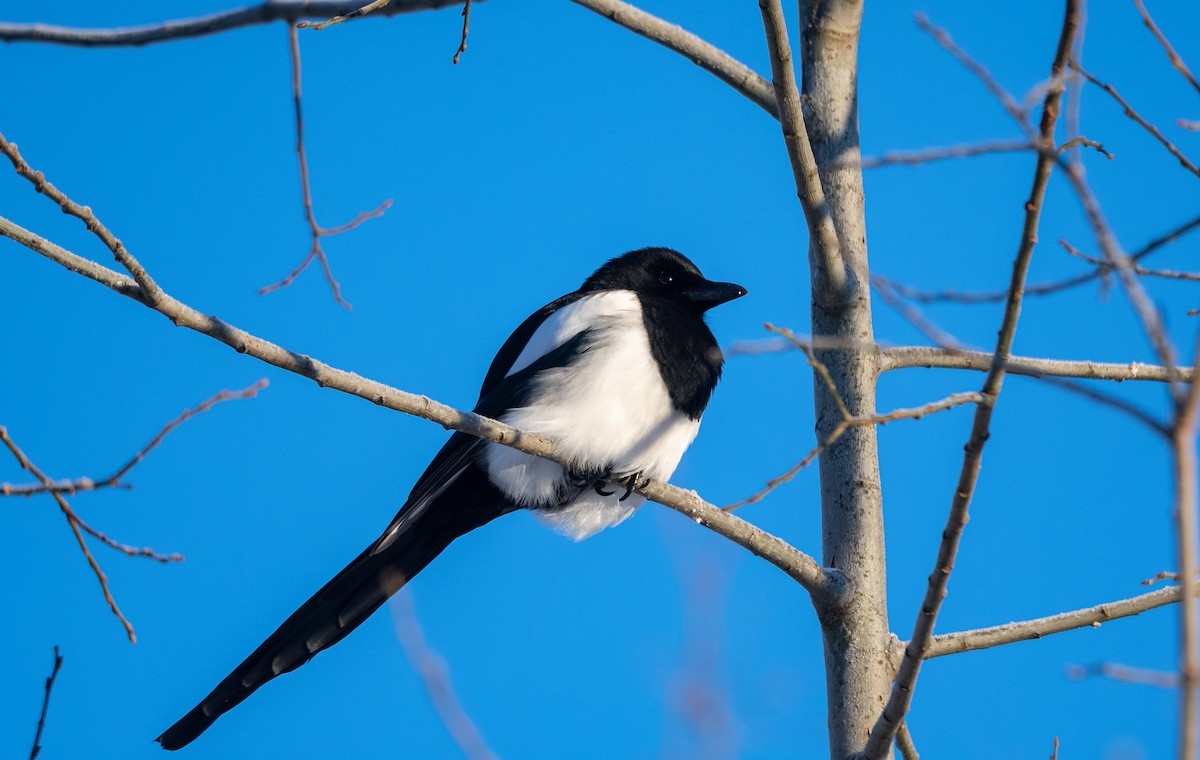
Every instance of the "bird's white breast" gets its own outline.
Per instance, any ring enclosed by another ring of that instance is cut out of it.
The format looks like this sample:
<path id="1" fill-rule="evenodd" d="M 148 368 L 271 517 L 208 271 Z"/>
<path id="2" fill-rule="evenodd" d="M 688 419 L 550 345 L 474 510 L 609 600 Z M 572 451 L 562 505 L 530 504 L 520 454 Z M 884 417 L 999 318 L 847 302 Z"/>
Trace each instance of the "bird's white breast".
<path id="1" fill-rule="evenodd" d="M 556 442 L 556 450 L 569 459 L 573 472 L 610 472 L 611 481 L 639 473 L 642 478 L 669 479 L 697 432 L 699 423 L 674 408 L 650 348 L 637 295 L 630 291 L 608 291 L 585 297 L 555 312 L 538 328 L 508 373 L 517 372 L 586 329 L 591 331 L 583 352 L 568 365 L 539 372 L 526 405 L 506 412 L 499 419 L 520 430 L 540 434 Z M 578 540 L 624 520 L 645 500 L 636 493 L 621 501 L 625 488 L 614 483 L 612 496 L 601 495 L 594 488 L 573 486 L 566 470 L 557 464 L 493 443 L 487 446 L 485 461 L 489 477 L 510 499 L 528 508 L 559 531 Z"/>

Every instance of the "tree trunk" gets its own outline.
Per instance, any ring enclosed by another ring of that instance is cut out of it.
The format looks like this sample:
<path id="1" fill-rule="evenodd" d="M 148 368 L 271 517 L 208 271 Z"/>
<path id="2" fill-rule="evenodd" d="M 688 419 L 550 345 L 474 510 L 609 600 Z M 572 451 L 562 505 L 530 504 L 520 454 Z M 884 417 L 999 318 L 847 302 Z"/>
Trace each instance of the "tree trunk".
<path id="1" fill-rule="evenodd" d="M 855 0 L 800 0 L 802 88 L 806 125 L 852 284 L 843 297 L 832 299 L 813 266 L 812 333 L 830 340 L 835 346 L 819 352 L 851 415 L 874 415 L 878 366 L 872 329 L 857 111 L 857 50 L 863 3 Z M 847 603 L 838 608 L 819 610 L 824 638 L 831 759 L 846 760 L 861 750 L 886 701 L 891 677 L 887 648 L 886 565 L 876 427 L 856 425 L 820 456 L 824 564 L 844 571 L 854 590 Z M 826 384 L 814 377 L 817 437 L 823 440 L 842 417 Z"/>

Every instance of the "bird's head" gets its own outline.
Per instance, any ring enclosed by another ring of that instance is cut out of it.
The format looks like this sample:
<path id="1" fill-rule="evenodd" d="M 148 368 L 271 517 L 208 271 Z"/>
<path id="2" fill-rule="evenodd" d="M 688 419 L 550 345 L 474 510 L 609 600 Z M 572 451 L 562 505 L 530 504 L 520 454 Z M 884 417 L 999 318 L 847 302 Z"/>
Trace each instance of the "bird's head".
<path id="1" fill-rule="evenodd" d="M 581 289 L 586 292 L 605 290 L 629 290 L 666 299 L 674 302 L 691 306 L 701 313 L 747 294 L 746 288 L 732 283 L 711 281 L 705 278 L 698 268 L 685 256 L 669 248 L 652 247 L 629 252 L 607 262 L 588 278 Z"/>

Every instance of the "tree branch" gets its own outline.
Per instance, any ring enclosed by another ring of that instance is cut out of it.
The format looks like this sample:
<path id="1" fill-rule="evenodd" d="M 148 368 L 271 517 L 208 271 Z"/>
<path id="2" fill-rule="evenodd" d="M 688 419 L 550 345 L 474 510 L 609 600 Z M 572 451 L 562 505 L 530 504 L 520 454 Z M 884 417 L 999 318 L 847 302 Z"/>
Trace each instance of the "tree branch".
<path id="1" fill-rule="evenodd" d="M 1065 360 L 1010 356 L 1005 363 L 1007 373 L 1035 377 L 1060 377 L 1121 382 L 1127 381 L 1180 382 L 1191 383 L 1196 370 L 1177 368 L 1173 374 L 1166 366 L 1138 362 L 1122 363 L 1095 362 L 1088 360 Z M 880 372 L 911 368 L 942 368 L 989 371 L 995 355 L 987 352 L 929 346 L 880 347 Z"/>
<path id="2" fill-rule="evenodd" d="M 930 640 L 925 657 L 930 658 L 981 650 L 1039 638 L 1087 627 L 1095 628 L 1106 622 L 1137 615 L 1150 610 L 1177 603 L 1182 599 L 1182 587 L 1172 586 L 1133 597 L 1035 619 L 982 628 L 937 635 Z"/>
<path id="3" fill-rule="evenodd" d="M 1112 85 L 1100 81 L 1076 62 L 1072 61 L 1070 65 L 1071 69 L 1079 73 L 1092 84 L 1105 92 L 1122 107 L 1126 116 L 1141 126 L 1148 132 L 1174 156 L 1184 168 L 1200 178 L 1200 169 L 1158 130 L 1158 128 L 1149 122 L 1137 112 L 1132 107 L 1115 89 Z"/>
<path id="4" fill-rule="evenodd" d="M 887 754 L 899 725 L 908 711 L 921 664 L 925 657 L 938 613 L 947 593 L 947 587 L 980 471 L 984 446 L 988 438 L 992 412 L 1001 389 L 1019 318 L 1025 281 L 1037 240 L 1037 230 L 1047 184 L 1056 159 L 1048 150 L 1054 143 L 1054 130 L 1063 90 L 1062 77 L 1079 19 L 1078 0 L 1067 0 L 1062 28 L 1051 70 L 1051 86 L 1044 100 L 1038 144 L 1044 148 L 1039 152 L 1019 246 L 1014 262 L 1008 298 L 992 363 L 982 389 L 985 401 L 977 406 L 973 428 L 965 448 L 963 463 L 933 573 L 929 577 L 928 587 L 888 701 L 870 735 L 863 753 L 866 758 L 877 760 Z"/>
<path id="5" fill-rule="evenodd" d="M 161 444 L 167 435 L 187 420 L 207 411 L 218 403 L 229 400 L 254 398 L 257 393 L 268 385 L 267 379 L 261 379 L 253 385 L 240 391 L 223 390 L 195 407 L 186 410 L 173 420 L 169 422 L 137 453 L 115 472 L 106 478 L 96 479 L 85 477 L 55 481 L 49 486 L 43 483 L 26 485 L 12 485 L 8 483 L 0 483 L 0 496 L 30 496 L 41 493 L 54 492 L 74 495 L 78 492 L 118 487 L 122 485 L 120 481 L 154 449 Z"/>
<path id="6" fill-rule="evenodd" d="M 299 265 L 280 281 L 262 288 L 258 291 L 258 295 L 264 295 L 289 286 L 315 259 L 319 262 L 336 303 L 349 310 L 353 307 L 341 294 L 341 289 L 332 272 L 327 255 L 321 244 L 321 238 L 339 234 L 356 228 L 366 221 L 380 217 L 394 202 L 387 198 L 375 210 L 361 212 L 351 221 L 333 228 L 325 228 L 319 225 L 315 217 L 304 137 L 304 126 L 302 106 L 302 91 L 301 60 L 297 28 L 289 25 L 288 29 L 293 91 L 296 142 L 304 212 L 311 234 L 311 242 L 309 252 Z"/>
<path id="7" fill-rule="evenodd" d="M 362 0 L 267 0 L 260 4 L 199 17 L 121 28 L 78 28 L 40 24 L 0 23 L 0 41 L 45 43 L 87 47 L 112 47 L 137 46 L 215 34 L 238 28 L 279 21 L 295 22 L 304 18 L 325 18 L 352 13 L 360 7 Z M 460 0 L 391 0 L 390 5 L 371 15 L 382 17 L 459 5 Z"/>
<path id="8" fill-rule="evenodd" d="M 58 674 L 63 664 L 63 658 L 59 651 L 57 644 L 54 648 L 54 661 L 51 674 L 45 679 L 44 696 L 43 703 L 30 755 L 30 760 L 36 760 L 42 749 L 40 743 L 45 724 L 52 689 Z"/>
<path id="9" fill-rule="evenodd" d="M 792 59 L 792 54 L 780 0 L 759 0 L 768 46 L 779 118 L 797 192 L 810 234 L 810 255 L 813 297 L 821 304 L 828 305 L 843 302 L 849 295 L 849 279 L 848 270 L 829 206 L 827 202 L 801 107 Z"/>
<path id="10" fill-rule="evenodd" d="M 87 276 L 168 317 L 175 324 L 214 338 L 242 353 L 312 380 L 320 387 L 329 388 L 362 398 L 383 407 L 435 422 L 443 427 L 483 438 L 562 464 L 570 464 L 556 453 L 552 442 L 540 436 L 522 432 L 500 422 L 457 409 L 416 394 L 409 393 L 347 371 L 341 370 L 253 335 L 210 315 L 206 315 L 164 293 L 155 304 L 149 304 L 143 292 L 129 279 L 66 250 L 0 216 L 0 236 L 7 237 L 77 273 Z M 836 601 L 849 593 L 841 572 L 824 568 L 814 559 L 776 537 L 707 502 L 694 493 L 664 483 L 652 482 L 636 490 L 647 498 L 675 510 L 740 545 L 784 571 L 818 599 Z"/>
<path id="11" fill-rule="evenodd" d="M 745 65 L 696 35 L 620 0 L 571 0 L 578 5 L 594 12 L 635 33 L 682 55 L 730 86 L 775 118 L 779 119 L 775 94 L 771 83 Z"/>

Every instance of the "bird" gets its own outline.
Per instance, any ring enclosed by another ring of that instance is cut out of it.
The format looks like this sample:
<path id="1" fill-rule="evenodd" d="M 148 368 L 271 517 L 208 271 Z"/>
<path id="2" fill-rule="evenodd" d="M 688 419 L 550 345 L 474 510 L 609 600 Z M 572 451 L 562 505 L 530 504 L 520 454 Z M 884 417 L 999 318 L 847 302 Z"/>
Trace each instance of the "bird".
<path id="1" fill-rule="evenodd" d="M 546 304 L 522 322 L 500 348 L 485 375 L 473 412 L 550 439 L 564 465 L 460 432 L 452 435 L 416 482 L 406 502 L 379 537 L 285 621 L 197 705 L 156 739 L 163 749 L 178 750 L 193 741 L 223 715 L 275 677 L 294 670 L 344 638 L 458 538 L 506 514 L 525 508 L 561 534 L 579 541 L 627 519 L 645 500 L 635 490 L 651 480 L 667 481 L 697 434 L 701 418 L 721 375 L 723 358 L 704 316 L 709 309 L 747 294 L 741 285 L 707 280 L 688 258 L 671 248 L 651 247 L 625 253 L 604 263 L 576 290 Z"/>

